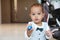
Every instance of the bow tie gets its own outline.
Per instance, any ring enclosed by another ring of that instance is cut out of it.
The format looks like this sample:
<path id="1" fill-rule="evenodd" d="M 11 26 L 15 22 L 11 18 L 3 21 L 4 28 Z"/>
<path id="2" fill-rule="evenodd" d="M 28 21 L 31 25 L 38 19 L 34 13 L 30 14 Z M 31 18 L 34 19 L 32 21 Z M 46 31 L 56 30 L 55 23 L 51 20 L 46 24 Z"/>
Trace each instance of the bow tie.
<path id="1" fill-rule="evenodd" d="M 43 30 L 43 28 L 37 28 L 36 31 L 38 30 L 42 32 Z"/>

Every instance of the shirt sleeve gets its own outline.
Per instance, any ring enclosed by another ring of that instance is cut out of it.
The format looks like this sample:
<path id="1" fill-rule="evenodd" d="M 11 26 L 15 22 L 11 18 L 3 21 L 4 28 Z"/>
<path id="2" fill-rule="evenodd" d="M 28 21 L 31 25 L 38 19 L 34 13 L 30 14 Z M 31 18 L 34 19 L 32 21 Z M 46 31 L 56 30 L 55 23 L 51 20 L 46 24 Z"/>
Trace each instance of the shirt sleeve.
<path id="1" fill-rule="evenodd" d="M 29 37 L 28 38 L 27 31 L 25 31 L 25 39 L 28 40 L 32 37 L 31 36 Z"/>
<path id="2" fill-rule="evenodd" d="M 48 23 L 44 24 L 46 25 L 46 31 L 50 30 L 50 26 L 49 28 Z"/>

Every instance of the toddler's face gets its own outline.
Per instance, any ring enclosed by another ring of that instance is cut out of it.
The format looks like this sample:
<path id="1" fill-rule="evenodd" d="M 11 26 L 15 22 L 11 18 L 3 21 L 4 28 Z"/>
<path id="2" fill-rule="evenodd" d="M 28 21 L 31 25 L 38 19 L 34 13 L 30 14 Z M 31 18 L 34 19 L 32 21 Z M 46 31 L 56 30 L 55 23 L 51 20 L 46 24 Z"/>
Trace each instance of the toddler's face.
<path id="1" fill-rule="evenodd" d="M 42 20 L 44 16 L 44 13 L 42 13 L 42 8 L 37 6 L 38 7 L 33 6 L 31 9 L 31 13 L 30 14 L 32 21 L 34 21 L 36 23 L 40 23 Z"/>

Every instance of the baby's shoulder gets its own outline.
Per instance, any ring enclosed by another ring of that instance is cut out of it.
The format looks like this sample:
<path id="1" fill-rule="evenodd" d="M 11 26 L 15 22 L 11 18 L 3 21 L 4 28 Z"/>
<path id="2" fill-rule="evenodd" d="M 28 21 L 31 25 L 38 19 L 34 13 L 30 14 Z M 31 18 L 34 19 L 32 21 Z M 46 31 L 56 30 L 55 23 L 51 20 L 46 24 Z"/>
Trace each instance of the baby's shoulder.
<path id="1" fill-rule="evenodd" d="M 41 22 L 45 25 L 48 25 L 48 23 L 46 22 Z"/>
<path id="2" fill-rule="evenodd" d="M 31 21 L 29 22 L 27 23 L 29 24 L 33 24 L 33 22 Z"/>
<path id="3" fill-rule="evenodd" d="M 48 27 L 48 23 L 47 22 L 43 22 L 43 27 L 46 28 Z"/>

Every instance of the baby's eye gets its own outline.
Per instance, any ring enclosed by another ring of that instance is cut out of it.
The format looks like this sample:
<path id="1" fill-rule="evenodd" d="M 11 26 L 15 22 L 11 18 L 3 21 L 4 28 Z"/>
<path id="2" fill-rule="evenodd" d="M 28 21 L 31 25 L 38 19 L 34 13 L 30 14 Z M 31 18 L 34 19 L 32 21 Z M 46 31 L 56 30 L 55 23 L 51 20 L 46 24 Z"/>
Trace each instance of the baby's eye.
<path id="1" fill-rule="evenodd" d="M 34 13 L 31 15 L 36 15 Z"/>
<path id="2" fill-rule="evenodd" d="M 41 13 L 38 13 L 39 16 Z"/>

